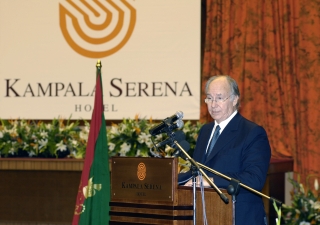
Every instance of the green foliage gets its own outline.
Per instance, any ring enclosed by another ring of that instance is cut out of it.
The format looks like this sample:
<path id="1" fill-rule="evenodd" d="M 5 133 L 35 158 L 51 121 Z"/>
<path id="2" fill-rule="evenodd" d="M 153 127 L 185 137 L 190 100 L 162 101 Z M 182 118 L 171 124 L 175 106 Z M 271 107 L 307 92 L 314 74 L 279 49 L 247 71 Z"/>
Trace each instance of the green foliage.
<path id="1" fill-rule="evenodd" d="M 75 158 L 84 158 L 85 154 L 90 125 L 87 121 L 83 121 L 84 125 L 80 126 L 78 121 L 74 122 L 66 121 L 59 119 L 55 119 L 50 123 L 21 120 L 1 120 L 0 131 L 0 157 L 31 157 L 54 158 L 62 158 L 66 157 Z M 144 157 L 153 156 L 150 152 L 153 148 L 154 144 L 162 141 L 167 138 L 167 134 L 160 134 L 153 138 L 149 133 L 149 129 L 156 125 L 152 120 L 140 119 L 136 115 L 135 119 L 123 119 L 122 122 L 107 127 L 107 138 L 110 156 L 123 156 Z M 182 128 L 186 135 L 186 139 L 190 144 L 191 151 L 188 153 L 191 154 L 195 146 L 199 130 L 203 124 L 199 123 L 193 124 L 188 120 Z M 174 150 L 170 146 L 166 146 L 164 151 L 165 153 L 164 157 L 170 157 Z"/>
<path id="2" fill-rule="evenodd" d="M 78 122 L 72 123 L 68 120 L 65 125 L 62 120 L 54 119 L 51 123 L 45 124 L 44 122 L 40 122 L 20 120 L 1 120 L 0 133 L 0 153 L 2 157 L 29 157 L 60 158 L 65 157 L 78 148 L 82 148 L 78 145 L 77 140 L 80 140 L 79 135 Z"/>
<path id="3" fill-rule="evenodd" d="M 153 148 L 154 144 L 162 141 L 167 138 L 167 134 L 165 133 L 160 134 L 153 137 L 149 134 L 149 129 L 156 125 L 151 120 L 149 121 L 145 119 L 140 119 L 136 117 L 135 119 L 124 119 L 121 123 L 117 124 L 113 124 L 108 130 L 107 135 L 108 136 L 109 154 L 111 156 L 130 156 L 143 157 L 154 156 L 149 152 L 155 152 Z M 186 136 L 186 141 L 190 144 L 190 148 L 194 149 L 198 135 L 198 133 L 202 125 L 201 123 L 192 124 L 190 121 L 187 121 L 182 129 Z M 175 150 L 169 146 L 165 146 L 164 150 L 163 148 L 164 157 L 170 157 Z"/>
<path id="4" fill-rule="evenodd" d="M 307 191 L 303 184 L 291 178 L 289 178 L 290 183 L 293 185 L 293 189 L 291 193 L 292 201 L 292 205 L 290 206 L 284 205 L 282 211 L 283 212 L 282 217 L 285 224 L 293 225 L 294 224 L 303 225 L 307 225 L 320 224 L 320 203 L 319 186 L 317 178 L 314 182 L 314 187 L 312 191 L 309 187 Z"/>

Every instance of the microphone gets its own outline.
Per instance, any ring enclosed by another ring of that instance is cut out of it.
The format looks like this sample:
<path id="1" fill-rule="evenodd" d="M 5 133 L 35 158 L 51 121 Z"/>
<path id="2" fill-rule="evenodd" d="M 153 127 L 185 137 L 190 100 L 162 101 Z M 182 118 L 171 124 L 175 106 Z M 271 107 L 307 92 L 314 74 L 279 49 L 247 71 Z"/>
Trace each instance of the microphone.
<path id="1" fill-rule="evenodd" d="M 169 137 L 165 140 L 161 142 L 156 144 L 155 147 L 158 148 L 165 145 L 169 144 L 170 146 L 172 145 L 174 140 L 178 141 L 179 142 L 185 139 L 186 137 L 183 131 L 179 130 L 175 132 L 174 133 L 173 137 Z"/>
<path id="2" fill-rule="evenodd" d="M 153 127 L 149 130 L 149 133 L 153 136 L 162 133 L 167 128 L 171 129 L 180 128 L 183 126 L 183 123 L 181 127 L 181 123 L 178 124 L 178 123 L 183 117 L 183 113 L 182 111 L 178 111 L 178 112 L 170 117 L 169 117 L 165 119 L 159 124 Z M 169 125 L 171 124 L 177 120 L 179 120 L 176 124 L 177 127 L 174 128 Z"/>
<path id="3" fill-rule="evenodd" d="M 182 128 L 184 126 L 184 122 L 182 120 L 178 120 L 178 121 L 169 126 L 169 130 L 172 130 Z"/>

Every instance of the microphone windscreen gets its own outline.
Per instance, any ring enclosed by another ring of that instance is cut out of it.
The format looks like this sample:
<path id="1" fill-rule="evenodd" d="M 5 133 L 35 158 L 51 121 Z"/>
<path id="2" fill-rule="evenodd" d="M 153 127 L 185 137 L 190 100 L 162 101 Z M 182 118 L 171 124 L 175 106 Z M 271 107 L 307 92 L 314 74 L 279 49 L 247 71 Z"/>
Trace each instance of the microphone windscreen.
<path id="1" fill-rule="evenodd" d="M 182 142 L 178 142 L 183 149 L 187 152 L 190 150 L 190 144 L 185 140 L 180 141 Z"/>
<path id="2" fill-rule="evenodd" d="M 182 119 L 184 115 L 182 111 L 178 111 L 177 110 L 176 115 L 178 119 Z"/>
<path id="3" fill-rule="evenodd" d="M 181 141 L 186 139 L 186 136 L 184 132 L 180 130 L 174 132 L 175 136 L 174 139 L 179 143 Z"/>
<path id="4" fill-rule="evenodd" d="M 184 126 L 184 122 L 182 120 L 178 120 L 175 124 L 176 128 L 178 128 L 178 129 L 183 127 Z"/>
<path id="5" fill-rule="evenodd" d="M 175 153 L 172 155 L 175 157 L 180 157 L 184 159 L 185 161 L 188 158 L 180 149 L 177 145 L 176 148 L 177 149 Z M 188 152 L 190 149 L 190 144 L 185 140 L 183 140 L 180 142 L 177 143 L 182 147 L 182 149 L 186 151 L 184 152 Z"/>

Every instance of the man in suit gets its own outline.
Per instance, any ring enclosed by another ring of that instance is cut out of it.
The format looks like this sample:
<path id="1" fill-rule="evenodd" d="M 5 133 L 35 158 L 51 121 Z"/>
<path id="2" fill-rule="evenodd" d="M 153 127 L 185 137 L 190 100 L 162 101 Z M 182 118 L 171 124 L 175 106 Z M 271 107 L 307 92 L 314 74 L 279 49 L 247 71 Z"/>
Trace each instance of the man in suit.
<path id="1" fill-rule="evenodd" d="M 230 76 L 222 75 L 212 77 L 207 81 L 205 89 L 206 95 L 205 101 L 207 104 L 208 110 L 214 121 L 203 126 L 199 133 L 195 150 L 193 156 L 194 160 L 207 166 L 231 178 L 237 179 L 243 184 L 252 188 L 260 192 L 264 185 L 266 179 L 271 153 L 268 137 L 264 128 L 246 119 L 239 114 L 238 110 L 240 105 L 239 101 L 240 95 L 237 83 Z M 259 196 L 240 186 L 239 194 L 236 197 L 236 225 L 266 225 L 267 221 L 262 198 Z M 230 183 L 230 181 L 213 174 L 206 172 L 209 177 L 213 177 L 214 182 L 217 187 L 226 189 Z M 179 184 L 184 184 L 192 178 L 191 171 L 183 174 L 179 174 Z M 215 142 L 213 147 L 209 147 L 211 142 Z"/>

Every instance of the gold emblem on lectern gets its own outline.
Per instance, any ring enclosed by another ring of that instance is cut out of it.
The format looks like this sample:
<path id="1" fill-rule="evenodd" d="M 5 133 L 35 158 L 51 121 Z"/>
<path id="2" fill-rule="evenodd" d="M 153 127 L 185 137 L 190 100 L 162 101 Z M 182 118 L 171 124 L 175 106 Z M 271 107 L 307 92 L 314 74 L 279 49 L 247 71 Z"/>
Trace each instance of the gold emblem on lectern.
<path id="1" fill-rule="evenodd" d="M 146 176 L 146 167 L 144 163 L 139 163 L 137 169 L 137 176 L 139 180 L 144 180 Z"/>

